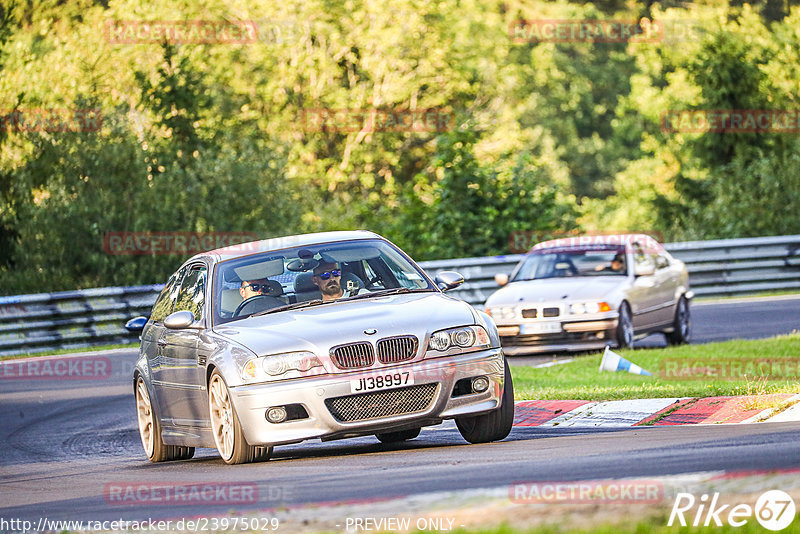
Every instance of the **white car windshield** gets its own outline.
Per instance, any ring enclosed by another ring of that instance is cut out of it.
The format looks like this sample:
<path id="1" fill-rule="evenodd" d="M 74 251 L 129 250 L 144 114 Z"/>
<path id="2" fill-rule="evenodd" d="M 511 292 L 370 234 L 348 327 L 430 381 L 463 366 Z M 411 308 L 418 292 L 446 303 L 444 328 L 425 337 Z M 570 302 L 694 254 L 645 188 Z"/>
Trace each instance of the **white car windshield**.
<path id="1" fill-rule="evenodd" d="M 323 297 L 323 290 L 334 300 L 361 299 L 384 294 L 417 291 L 437 291 L 429 279 L 400 251 L 384 240 L 371 239 L 354 241 L 319 244 L 265 252 L 220 262 L 215 269 L 213 312 L 215 325 L 266 313 L 277 313 L 303 307 L 323 304 L 332 300 Z"/>
<path id="2" fill-rule="evenodd" d="M 587 246 L 578 247 L 547 248 L 533 251 L 527 255 L 514 274 L 511 281 L 519 281 L 537 279 L 570 277 L 627 276 L 628 270 L 624 247 L 607 247 Z"/>

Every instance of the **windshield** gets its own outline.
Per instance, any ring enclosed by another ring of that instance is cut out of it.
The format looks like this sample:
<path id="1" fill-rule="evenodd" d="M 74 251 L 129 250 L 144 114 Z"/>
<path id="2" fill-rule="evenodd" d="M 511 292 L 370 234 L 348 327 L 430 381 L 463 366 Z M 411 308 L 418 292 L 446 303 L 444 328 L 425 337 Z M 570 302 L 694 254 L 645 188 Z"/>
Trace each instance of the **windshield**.
<path id="1" fill-rule="evenodd" d="M 407 259 L 405 255 L 388 242 L 376 239 L 371 239 L 298 247 L 262 253 L 220 262 L 215 269 L 212 311 L 215 326 L 254 315 L 273 313 L 348 299 L 362 299 L 389 293 L 409 291 L 437 291 L 429 279 Z"/>
<path id="2" fill-rule="evenodd" d="M 519 281 L 536 279 L 591 276 L 626 276 L 628 272 L 624 247 L 611 247 L 605 246 L 599 247 L 587 246 L 585 247 L 569 247 L 535 250 L 529 253 L 518 268 L 511 281 Z"/>

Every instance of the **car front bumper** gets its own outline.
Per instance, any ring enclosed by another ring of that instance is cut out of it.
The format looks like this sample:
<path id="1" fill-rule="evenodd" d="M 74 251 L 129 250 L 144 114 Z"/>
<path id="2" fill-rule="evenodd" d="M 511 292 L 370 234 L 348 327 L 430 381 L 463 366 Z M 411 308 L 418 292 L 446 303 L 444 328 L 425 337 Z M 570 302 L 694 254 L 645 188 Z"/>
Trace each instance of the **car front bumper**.
<path id="1" fill-rule="evenodd" d="M 412 428 L 436 424 L 445 419 L 488 412 L 499 407 L 504 385 L 504 356 L 502 348 L 495 348 L 479 352 L 427 359 L 402 365 L 388 366 L 379 370 L 355 370 L 351 372 L 229 388 L 231 397 L 248 443 L 252 445 L 276 445 L 294 443 L 313 438 L 336 439 Z M 364 394 L 351 393 L 351 379 L 386 373 L 413 372 L 414 386 L 372 391 Z M 272 407 L 298 404 L 306 410 L 309 417 L 271 424 L 266 418 L 266 411 Z M 458 380 L 486 375 L 489 379 L 489 387 L 485 392 L 454 395 L 454 388 Z M 356 414 L 356 420 L 344 420 L 337 407 L 346 406 L 350 415 Z M 394 405 L 401 412 L 388 415 L 381 414 Z M 413 403 L 413 410 L 406 410 Z"/>
<path id="2" fill-rule="evenodd" d="M 509 356 L 551 352 L 601 349 L 610 343 L 615 343 L 618 321 L 616 315 L 612 317 L 594 318 L 587 320 L 572 320 L 560 322 L 560 332 L 538 332 L 529 326 L 538 324 L 534 322 L 506 325 L 498 325 L 501 343 L 504 353 Z M 532 329 L 536 333 L 529 333 Z"/>

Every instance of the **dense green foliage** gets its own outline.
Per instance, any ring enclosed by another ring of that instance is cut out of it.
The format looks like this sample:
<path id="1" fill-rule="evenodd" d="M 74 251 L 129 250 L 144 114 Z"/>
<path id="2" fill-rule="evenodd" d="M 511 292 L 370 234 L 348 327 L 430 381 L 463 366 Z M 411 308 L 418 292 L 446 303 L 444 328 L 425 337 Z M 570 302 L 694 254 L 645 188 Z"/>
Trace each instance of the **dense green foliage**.
<path id="1" fill-rule="evenodd" d="M 669 239 L 730 237 L 800 233 L 800 147 L 797 133 L 675 133 L 660 128 L 666 110 L 739 109 L 800 109 L 800 9 L 790 2 L 666 3 L 442 0 L 264 2 L 260 0 L 185 0 L 169 6 L 135 0 L 99 1 L 12 0 L 0 6 L 0 294 L 162 282 L 184 257 L 113 255 L 103 249 L 107 232 L 252 232 L 264 237 L 323 230 L 366 228 L 386 235 L 419 260 L 506 253 L 510 231 L 629 230 L 660 231 Z M 653 42 L 517 42 L 510 27 L 519 19 L 659 21 L 665 32 Z M 117 21 L 253 21 L 259 33 L 245 42 L 130 44 L 113 40 L 108 25 Z M 320 109 L 436 110 L 450 119 L 447 128 L 397 132 L 308 127 L 305 112 Z M 103 119 L 100 128 L 65 132 L 16 127 L 12 117 L 38 110 L 100 109 Z"/>

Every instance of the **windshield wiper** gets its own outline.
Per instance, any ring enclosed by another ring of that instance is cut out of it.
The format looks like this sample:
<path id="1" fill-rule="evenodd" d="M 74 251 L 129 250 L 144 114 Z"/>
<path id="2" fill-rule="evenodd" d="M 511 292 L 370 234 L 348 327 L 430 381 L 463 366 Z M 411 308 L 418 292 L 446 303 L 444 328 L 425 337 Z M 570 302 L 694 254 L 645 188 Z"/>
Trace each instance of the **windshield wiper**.
<path id="1" fill-rule="evenodd" d="M 373 292 L 369 292 L 363 293 L 342 299 L 338 299 L 341 301 L 352 300 L 381 296 L 418 292 L 431 292 L 431 288 L 415 288 L 399 287 L 397 288 L 393 288 L 380 290 Z"/>
<path id="2" fill-rule="evenodd" d="M 324 303 L 321 299 L 314 299 L 316 300 L 298 302 L 261 311 L 250 315 L 249 317 L 266 315 L 275 312 L 288 310 L 301 308 Z"/>

